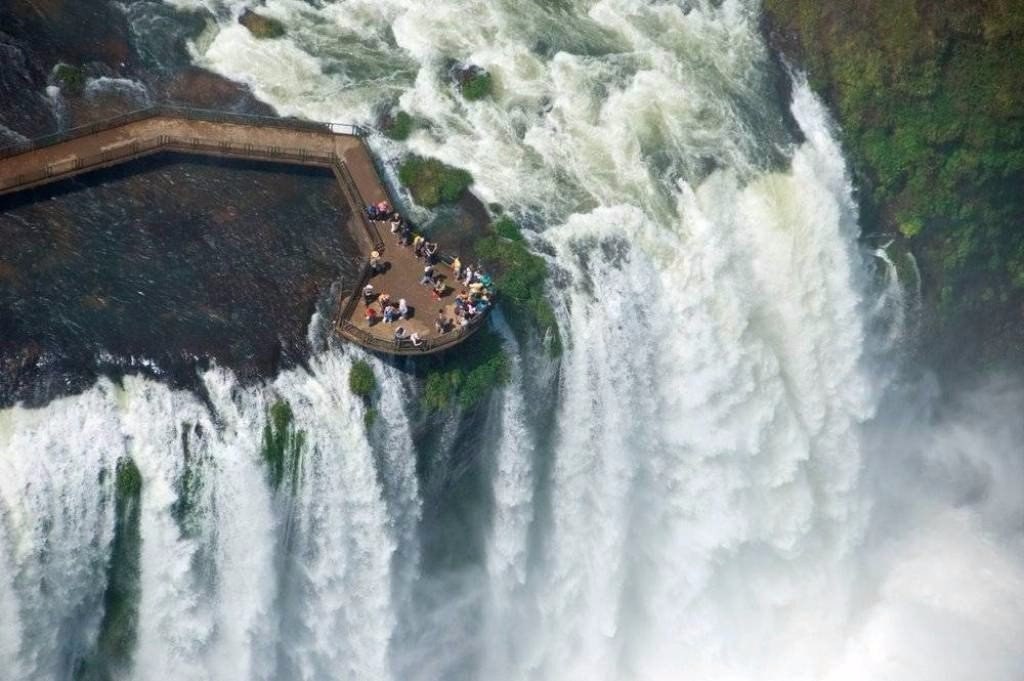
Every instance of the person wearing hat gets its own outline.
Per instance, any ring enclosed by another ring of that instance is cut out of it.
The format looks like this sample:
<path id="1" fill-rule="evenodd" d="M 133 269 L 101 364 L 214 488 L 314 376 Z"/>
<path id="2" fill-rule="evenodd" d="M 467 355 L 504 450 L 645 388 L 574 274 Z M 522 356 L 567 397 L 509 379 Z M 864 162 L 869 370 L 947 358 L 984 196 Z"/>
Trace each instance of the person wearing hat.
<path id="1" fill-rule="evenodd" d="M 385 269 L 379 251 L 375 250 L 370 253 L 369 265 L 373 274 L 379 274 Z"/>

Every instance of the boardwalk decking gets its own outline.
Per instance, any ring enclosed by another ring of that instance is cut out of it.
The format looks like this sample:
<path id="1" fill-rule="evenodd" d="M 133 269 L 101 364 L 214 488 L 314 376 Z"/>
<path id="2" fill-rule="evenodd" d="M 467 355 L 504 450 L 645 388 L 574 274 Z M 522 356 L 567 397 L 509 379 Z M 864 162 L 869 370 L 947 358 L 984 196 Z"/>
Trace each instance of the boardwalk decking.
<path id="1" fill-rule="evenodd" d="M 0 149 L 0 195 L 17 192 L 161 151 L 174 151 L 204 155 L 274 161 L 331 168 L 352 208 L 350 220 L 341 228 L 350 230 L 367 260 L 371 251 L 379 250 L 390 269 L 370 279 L 367 267 L 359 281 L 345 283 L 346 291 L 339 302 L 335 323 L 337 334 L 370 350 L 394 354 L 422 354 L 440 351 L 460 342 L 478 328 L 480 324 L 438 335 L 432 324 L 442 304 L 451 317 L 452 292 L 440 303 L 433 299 L 428 288 L 419 284 L 424 264 L 415 258 L 410 249 L 399 246 L 394 236 L 365 219 L 363 209 L 368 204 L 390 199 L 356 127 L 162 107 L 156 107 L 44 139 Z M 408 341 L 395 342 L 393 335 L 395 326 L 382 323 L 367 325 L 361 291 L 368 279 L 379 292 L 388 292 L 394 300 L 405 297 L 415 314 L 401 324 L 410 332 L 418 332 L 425 342 L 416 348 Z M 435 269 L 451 281 L 451 270 L 442 262 Z"/>

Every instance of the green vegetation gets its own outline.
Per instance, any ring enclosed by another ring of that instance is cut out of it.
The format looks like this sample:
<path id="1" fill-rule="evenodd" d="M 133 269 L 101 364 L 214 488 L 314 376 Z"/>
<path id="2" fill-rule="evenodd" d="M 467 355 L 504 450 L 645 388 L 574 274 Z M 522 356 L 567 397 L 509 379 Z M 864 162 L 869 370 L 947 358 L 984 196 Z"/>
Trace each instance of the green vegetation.
<path id="1" fill-rule="evenodd" d="M 140 531 L 142 476 L 131 458 L 121 458 L 116 467 L 114 495 L 115 501 L 115 525 L 110 557 L 107 567 L 107 584 L 103 600 L 103 615 L 95 648 L 74 672 L 75 681 L 107 681 L 125 676 L 131 665 L 137 637 L 138 608 L 140 595 L 140 565 L 141 535 Z"/>
<path id="2" fill-rule="evenodd" d="M 364 424 L 367 430 L 370 430 L 373 426 L 379 414 L 376 408 L 370 407 L 365 410 L 364 415 Z"/>
<path id="3" fill-rule="evenodd" d="M 511 217 L 504 216 L 492 223 L 492 229 L 498 236 L 515 241 L 523 241 L 523 237 L 519 226 Z"/>
<path id="4" fill-rule="evenodd" d="M 438 411 L 454 405 L 470 409 L 488 395 L 491 389 L 507 382 L 509 375 L 508 359 L 503 350 L 500 337 L 488 329 L 482 329 L 459 346 L 458 351 L 446 353 L 440 360 L 441 364 L 427 373 L 423 401 L 428 410 Z"/>
<path id="5" fill-rule="evenodd" d="M 378 417 L 378 412 L 372 405 L 371 398 L 377 387 L 376 378 L 370 366 L 367 362 L 361 360 L 353 363 L 349 376 L 349 387 L 353 394 L 362 399 L 365 409 L 363 417 L 365 426 L 369 432 Z"/>
<path id="6" fill-rule="evenodd" d="M 301 454 L 305 439 L 305 433 L 294 428 L 292 411 L 289 404 L 283 400 L 279 400 L 270 408 L 263 435 L 262 457 L 268 468 L 268 477 L 272 487 L 276 492 L 287 475 L 291 483 L 291 490 L 293 494 L 297 489 L 301 467 Z"/>
<path id="7" fill-rule="evenodd" d="M 475 67 L 466 71 L 460 78 L 460 91 L 464 99 L 468 101 L 478 101 L 493 94 L 493 76 L 487 71 Z"/>
<path id="8" fill-rule="evenodd" d="M 926 293 L 937 306 L 936 329 L 954 345 L 962 346 L 965 333 L 974 337 L 1009 334 L 992 349 L 999 354 L 1022 344 L 1012 336 L 1013 319 L 1019 320 L 1024 299 L 1024 231 L 1019 226 L 1024 215 L 1024 117 L 1024 4 L 1007 0 L 959 3 L 942 0 L 841 1 L 801 0 L 765 0 L 769 24 L 787 51 L 808 69 L 812 87 L 826 97 L 840 120 L 844 141 L 861 188 L 865 218 L 910 239 L 922 265 Z"/>
<path id="9" fill-rule="evenodd" d="M 414 120 L 409 114 L 404 111 L 398 111 L 393 118 L 389 120 L 387 125 L 383 126 L 383 133 L 392 140 L 399 141 L 404 141 L 410 136 L 415 126 Z"/>
<path id="10" fill-rule="evenodd" d="M 170 510 L 172 515 L 178 525 L 183 537 L 192 537 L 197 536 L 200 530 L 199 519 L 196 514 L 196 510 L 199 504 L 203 486 L 203 465 L 201 460 L 192 450 L 190 442 L 191 425 L 187 423 L 182 423 L 182 447 L 184 460 L 182 473 L 176 482 L 177 497 Z"/>
<path id="11" fill-rule="evenodd" d="M 74 96 L 82 94 L 85 88 L 86 82 L 86 77 L 84 71 L 80 68 L 63 62 L 58 64 L 53 68 L 52 75 L 52 81 L 67 95 Z"/>
<path id="12" fill-rule="evenodd" d="M 285 35 L 285 29 L 283 24 L 277 20 L 246 9 L 239 18 L 239 22 L 249 30 L 252 35 L 258 39 L 272 39 L 279 38 Z"/>
<path id="13" fill-rule="evenodd" d="M 353 363 L 349 376 L 349 387 L 353 394 L 364 399 L 369 397 L 376 388 L 376 380 L 372 369 L 368 363 L 360 360 Z"/>
<path id="14" fill-rule="evenodd" d="M 548 269 L 545 259 L 528 251 L 517 224 L 506 215 L 491 225 L 492 234 L 480 240 L 475 246 L 476 254 L 495 270 L 499 299 L 504 302 L 510 323 L 519 335 L 530 329 L 535 330 L 541 338 L 550 333 L 551 339 L 549 350 L 554 357 L 561 353 L 561 344 L 554 312 L 545 296 Z"/>
<path id="15" fill-rule="evenodd" d="M 435 207 L 442 203 L 456 202 L 473 182 L 472 176 L 465 170 L 451 167 L 436 159 L 428 159 L 413 155 L 405 160 L 399 170 L 399 179 L 410 191 L 416 203 L 427 208 Z"/>

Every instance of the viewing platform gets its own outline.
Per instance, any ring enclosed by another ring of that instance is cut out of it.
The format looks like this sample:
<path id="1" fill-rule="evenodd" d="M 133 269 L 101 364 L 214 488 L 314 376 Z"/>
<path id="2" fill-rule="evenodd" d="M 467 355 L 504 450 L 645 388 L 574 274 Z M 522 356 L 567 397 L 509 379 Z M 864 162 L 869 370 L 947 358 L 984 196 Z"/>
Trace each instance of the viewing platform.
<path id="1" fill-rule="evenodd" d="M 376 352 L 400 355 L 417 355 L 438 352 L 462 342 L 481 326 L 485 315 L 478 315 L 469 325 L 438 333 L 433 323 L 439 309 L 454 320 L 453 301 L 458 288 L 449 264 L 452 258 L 442 256 L 434 267 L 436 275 L 449 284 L 445 296 L 438 300 L 429 287 L 420 283 L 425 265 L 384 226 L 367 219 L 365 207 L 391 199 L 363 139 L 365 132 L 357 126 L 162 106 L 157 106 L 34 140 L 0 148 L 0 196 L 20 192 L 157 153 L 170 152 L 317 167 L 331 169 L 351 209 L 338 228 L 349 232 L 361 248 L 362 272 L 356 281 L 344 281 L 334 320 L 335 331 L 340 337 Z M 408 318 L 392 324 L 366 320 L 366 302 L 361 292 L 369 282 L 377 293 L 388 293 L 395 302 L 404 297 L 410 309 Z M 417 346 L 408 338 L 396 340 L 394 333 L 398 325 L 421 338 Z M 377 250 L 385 270 L 375 274 L 369 269 L 369 256 Z"/>

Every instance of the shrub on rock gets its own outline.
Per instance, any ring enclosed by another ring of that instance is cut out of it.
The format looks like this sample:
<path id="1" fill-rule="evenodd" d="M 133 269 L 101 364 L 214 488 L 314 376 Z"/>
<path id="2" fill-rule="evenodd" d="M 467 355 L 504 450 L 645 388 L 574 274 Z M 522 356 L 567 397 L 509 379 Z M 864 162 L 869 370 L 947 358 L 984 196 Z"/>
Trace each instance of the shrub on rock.
<path id="1" fill-rule="evenodd" d="M 392 117 L 388 117 L 382 121 L 380 127 L 385 136 L 396 141 L 404 141 L 409 137 L 415 126 L 413 118 L 406 112 L 400 110 Z"/>
<path id="2" fill-rule="evenodd" d="M 399 168 L 399 179 L 410 191 L 417 204 L 429 208 L 442 204 L 456 202 L 473 182 L 473 178 L 467 171 L 449 166 L 436 159 L 429 159 L 411 155 Z"/>
<path id="3" fill-rule="evenodd" d="M 469 101 L 478 101 L 493 94 L 494 84 L 492 74 L 479 66 L 469 65 L 456 69 L 455 78 L 463 98 Z"/>
<path id="4" fill-rule="evenodd" d="M 372 369 L 368 363 L 364 361 L 357 361 L 353 365 L 349 375 L 349 387 L 353 394 L 359 397 L 366 398 L 370 396 L 376 387 L 376 381 Z"/>
<path id="5" fill-rule="evenodd" d="M 62 62 L 57 64 L 53 69 L 51 76 L 53 83 L 59 87 L 67 95 L 79 95 L 84 91 L 86 83 L 86 77 L 82 68 L 70 65 Z"/>

